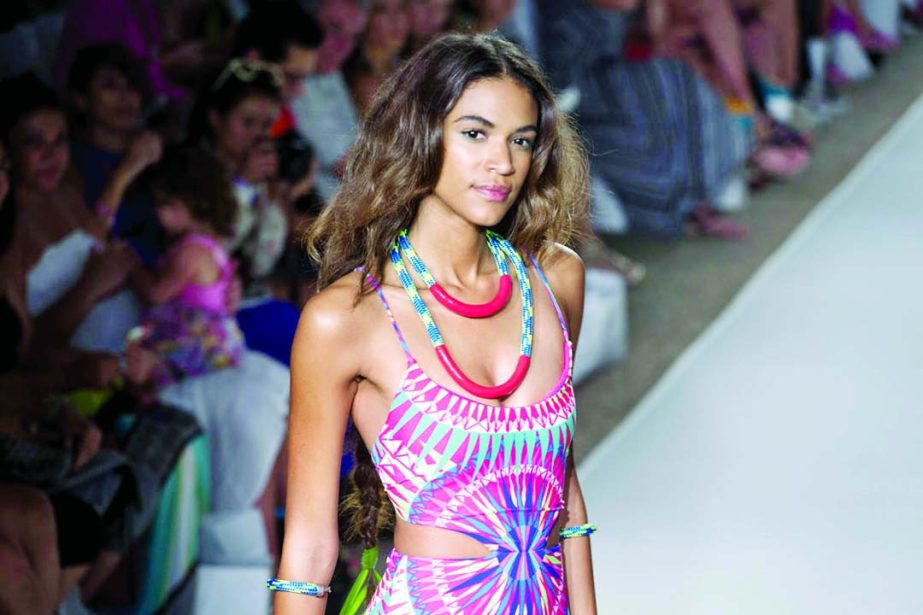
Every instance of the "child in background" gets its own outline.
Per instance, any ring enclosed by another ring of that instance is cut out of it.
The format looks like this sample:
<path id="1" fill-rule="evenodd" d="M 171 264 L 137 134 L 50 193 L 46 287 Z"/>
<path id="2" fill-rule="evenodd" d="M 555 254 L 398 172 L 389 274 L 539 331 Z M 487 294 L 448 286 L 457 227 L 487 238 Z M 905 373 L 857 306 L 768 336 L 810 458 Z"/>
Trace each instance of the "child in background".
<path id="1" fill-rule="evenodd" d="M 154 373 L 155 386 L 162 387 L 182 378 L 238 365 L 244 341 L 233 316 L 227 306 L 229 289 L 234 282 L 234 265 L 222 245 L 222 239 L 233 233 L 237 207 L 226 172 L 214 157 L 200 149 L 190 148 L 176 151 L 151 170 L 150 182 L 159 221 L 171 237 L 170 246 L 153 271 L 139 267 L 133 272 L 132 281 L 143 297 L 153 305 L 144 319 L 146 329 L 141 343 L 159 356 L 161 363 Z"/>

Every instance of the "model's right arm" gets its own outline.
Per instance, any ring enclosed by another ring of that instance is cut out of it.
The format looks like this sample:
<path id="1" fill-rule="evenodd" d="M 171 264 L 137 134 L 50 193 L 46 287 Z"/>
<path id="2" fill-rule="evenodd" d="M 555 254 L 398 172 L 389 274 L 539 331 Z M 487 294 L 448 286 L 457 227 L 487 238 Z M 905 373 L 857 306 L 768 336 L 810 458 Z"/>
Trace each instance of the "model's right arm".
<path id="1" fill-rule="evenodd" d="M 331 579 L 338 553 L 337 513 L 340 463 L 346 426 L 356 388 L 362 332 L 353 315 L 354 286 L 333 285 L 309 301 L 302 314 L 294 341 L 291 360 L 291 398 L 289 428 L 289 468 L 284 542 L 278 579 L 328 585 Z M 277 592 L 274 601 L 276 615 L 307 615 L 324 613 L 327 599 Z"/>

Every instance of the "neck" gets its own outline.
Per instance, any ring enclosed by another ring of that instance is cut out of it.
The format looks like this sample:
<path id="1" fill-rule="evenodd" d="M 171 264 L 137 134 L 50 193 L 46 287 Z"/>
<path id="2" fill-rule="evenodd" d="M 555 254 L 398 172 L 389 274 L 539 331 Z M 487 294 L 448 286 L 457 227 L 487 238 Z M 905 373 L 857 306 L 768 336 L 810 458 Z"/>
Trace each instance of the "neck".
<path id="1" fill-rule="evenodd" d="M 19 207 L 28 207 L 31 203 L 44 202 L 51 196 L 50 193 L 33 186 L 27 185 L 14 186 L 13 197 Z"/>
<path id="2" fill-rule="evenodd" d="M 411 244 L 437 280 L 444 286 L 472 287 L 477 284 L 480 275 L 496 275 L 496 267 L 486 243 L 484 230 L 454 215 L 447 215 L 443 206 L 430 201 L 435 197 L 429 197 L 421 203 L 416 217 L 408 232 Z"/>
<path id="3" fill-rule="evenodd" d="M 89 138 L 91 143 L 97 147 L 106 151 L 114 153 L 124 153 L 128 148 L 132 135 L 123 131 L 112 130 L 100 125 L 98 122 L 89 126 Z"/>

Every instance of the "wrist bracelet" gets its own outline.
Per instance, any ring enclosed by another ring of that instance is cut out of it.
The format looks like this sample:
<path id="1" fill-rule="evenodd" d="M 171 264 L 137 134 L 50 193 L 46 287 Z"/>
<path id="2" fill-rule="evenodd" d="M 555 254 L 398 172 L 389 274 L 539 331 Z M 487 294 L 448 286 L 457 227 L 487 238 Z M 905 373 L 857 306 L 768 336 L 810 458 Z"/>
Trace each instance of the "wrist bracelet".
<path id="1" fill-rule="evenodd" d="M 267 581 L 267 586 L 269 590 L 291 593 L 315 597 L 321 597 L 330 593 L 331 589 L 330 585 L 324 586 L 307 582 L 296 582 L 283 580 L 275 578 L 272 578 Z"/>
<path id="2" fill-rule="evenodd" d="M 105 203 L 101 201 L 97 201 L 95 205 L 95 211 L 97 215 L 107 220 L 111 220 L 115 215 L 117 211 L 118 207 L 112 207 Z"/>
<path id="3" fill-rule="evenodd" d="M 571 526 L 560 529 L 559 536 L 561 540 L 577 537 L 587 536 L 597 531 L 597 526 L 593 524 L 582 524 L 584 525 Z"/>

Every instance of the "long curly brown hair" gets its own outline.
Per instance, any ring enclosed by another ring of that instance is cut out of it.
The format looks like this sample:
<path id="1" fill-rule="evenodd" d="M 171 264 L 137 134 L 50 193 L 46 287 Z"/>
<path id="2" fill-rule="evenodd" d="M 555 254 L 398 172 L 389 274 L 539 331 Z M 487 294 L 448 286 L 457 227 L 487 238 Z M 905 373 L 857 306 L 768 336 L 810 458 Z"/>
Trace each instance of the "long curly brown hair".
<path id="1" fill-rule="evenodd" d="M 382 279 L 392 243 L 398 232 L 412 224 L 421 200 L 433 192 L 443 164 L 443 122 L 468 86 L 481 79 L 511 78 L 533 95 L 539 109 L 539 129 L 529 173 L 515 204 L 495 229 L 522 251 L 541 257 L 554 242 L 566 243 L 586 228 L 588 189 L 586 157 L 569 119 L 556 109 L 554 96 L 538 66 L 515 45 L 494 35 L 444 35 L 426 45 L 383 83 L 362 122 L 360 133 L 348 156 L 345 174 L 340 189 L 307 233 L 306 242 L 310 255 L 319 263 L 318 286 L 322 289 L 360 265 L 378 279 Z M 352 477 L 355 488 L 343 505 L 354 513 L 351 533 L 370 547 L 377 542 L 379 527 L 391 511 L 365 444 L 356 438 L 356 466 Z M 370 289 L 364 278 L 357 289 L 357 299 Z"/>
<path id="2" fill-rule="evenodd" d="M 540 256 L 553 242 L 568 243 L 574 235 L 585 230 L 588 198 L 586 157 L 568 118 L 557 110 L 553 95 L 540 68 L 515 45 L 494 35 L 444 35 L 425 46 L 382 84 L 361 124 L 359 135 L 348 155 L 344 177 L 338 192 L 309 230 L 305 241 L 310 255 L 319 263 L 318 285 L 321 289 L 361 265 L 381 280 L 393 240 L 401 229 L 411 226 L 421 199 L 432 193 L 439 176 L 443 159 L 443 122 L 469 84 L 482 79 L 511 77 L 533 95 L 539 110 L 539 132 L 528 176 L 514 206 L 495 230 L 506 236 L 517 248 Z M 369 291 L 365 283 L 360 292 Z"/>

